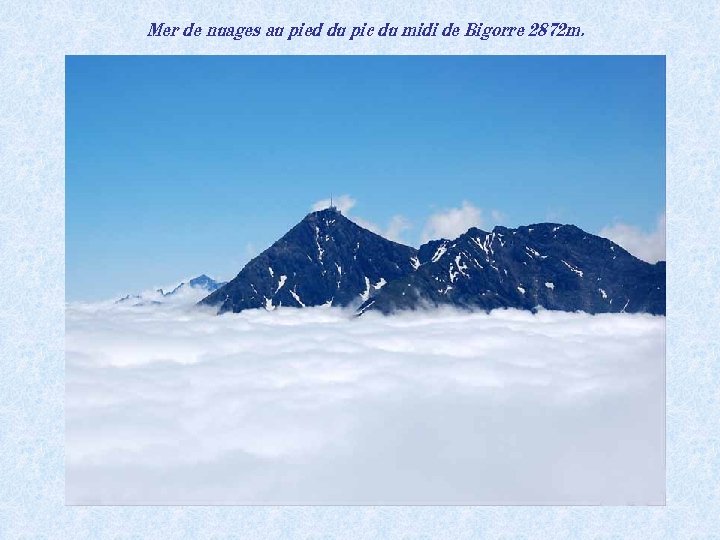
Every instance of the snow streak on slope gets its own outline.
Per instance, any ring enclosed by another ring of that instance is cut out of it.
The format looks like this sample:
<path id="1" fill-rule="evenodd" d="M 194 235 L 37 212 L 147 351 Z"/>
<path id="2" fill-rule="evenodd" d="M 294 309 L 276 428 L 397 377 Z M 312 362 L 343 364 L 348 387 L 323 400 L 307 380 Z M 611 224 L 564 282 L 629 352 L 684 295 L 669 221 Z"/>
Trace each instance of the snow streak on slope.
<path id="1" fill-rule="evenodd" d="M 253 310 L 218 317 L 204 311 L 154 307 L 69 306 L 67 310 L 66 483 L 68 504 L 289 504 L 432 504 L 662 504 L 664 497 L 664 317 L 625 314 L 591 315 L 554 312 L 495 311 L 490 314 L 442 310 L 385 317 L 370 312 L 358 319 L 336 308 Z"/>

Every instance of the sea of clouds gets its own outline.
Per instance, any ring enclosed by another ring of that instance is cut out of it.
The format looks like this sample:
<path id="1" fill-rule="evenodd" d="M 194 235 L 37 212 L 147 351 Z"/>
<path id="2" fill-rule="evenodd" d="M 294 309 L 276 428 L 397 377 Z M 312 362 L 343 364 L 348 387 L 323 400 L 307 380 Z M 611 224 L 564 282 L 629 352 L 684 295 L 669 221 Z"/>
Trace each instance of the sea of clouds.
<path id="1" fill-rule="evenodd" d="M 665 475 L 664 317 L 623 314 L 592 315 L 543 311 L 535 314 L 510 309 L 478 314 L 449 310 L 407 313 L 389 317 L 371 313 L 355 319 L 350 312 L 333 308 L 258 310 L 220 316 L 182 305 L 132 307 L 111 304 L 69 305 L 66 312 L 66 487 L 67 504 L 663 504 Z"/>

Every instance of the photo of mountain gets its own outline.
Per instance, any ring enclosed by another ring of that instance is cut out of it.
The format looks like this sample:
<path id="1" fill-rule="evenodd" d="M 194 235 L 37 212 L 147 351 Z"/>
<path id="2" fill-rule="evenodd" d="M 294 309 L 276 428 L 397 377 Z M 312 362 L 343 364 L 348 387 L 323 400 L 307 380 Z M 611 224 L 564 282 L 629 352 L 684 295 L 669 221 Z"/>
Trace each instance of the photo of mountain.
<path id="1" fill-rule="evenodd" d="M 665 69 L 663 57 L 389 57 L 76 57 L 67 59 L 66 438 L 66 503 L 73 505 L 662 505 L 665 500 Z"/>
<path id="2" fill-rule="evenodd" d="M 247 265 L 238 276 L 203 299 L 201 305 L 218 306 L 219 313 L 257 308 L 329 306 L 347 306 L 361 299 L 358 315 L 370 310 L 379 310 L 386 314 L 401 310 L 444 305 L 462 308 L 490 310 L 498 308 L 535 309 L 539 307 L 564 311 L 665 314 L 665 262 L 650 264 L 638 259 L 613 242 L 587 233 L 575 226 L 547 223 L 510 229 L 496 226 L 489 234 L 474 227 L 455 239 L 437 239 L 424 244 L 418 250 L 390 241 L 355 224 L 334 207 L 307 215 L 300 223 Z"/>

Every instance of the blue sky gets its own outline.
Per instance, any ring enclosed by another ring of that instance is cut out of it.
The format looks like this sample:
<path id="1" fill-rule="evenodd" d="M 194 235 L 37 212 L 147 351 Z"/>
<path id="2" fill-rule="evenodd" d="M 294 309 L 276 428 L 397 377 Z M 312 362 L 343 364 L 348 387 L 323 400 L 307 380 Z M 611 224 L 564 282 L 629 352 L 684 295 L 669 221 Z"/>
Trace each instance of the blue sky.
<path id="1" fill-rule="evenodd" d="M 300 56 L 92 56 L 66 58 L 66 83 L 66 285 L 67 300 L 101 299 L 163 285 L 202 273 L 226 280 L 235 276 L 245 262 L 271 244 L 330 193 L 350 195 L 355 203 L 349 214 L 385 230 L 396 216 L 409 225 L 400 238 L 418 246 L 432 216 L 467 205 L 480 211 L 480 224 L 488 229 L 499 222 L 511 226 L 543 221 L 569 222 L 595 233 L 618 222 L 650 232 L 665 208 L 665 57 L 537 56 L 316 57 Z"/>

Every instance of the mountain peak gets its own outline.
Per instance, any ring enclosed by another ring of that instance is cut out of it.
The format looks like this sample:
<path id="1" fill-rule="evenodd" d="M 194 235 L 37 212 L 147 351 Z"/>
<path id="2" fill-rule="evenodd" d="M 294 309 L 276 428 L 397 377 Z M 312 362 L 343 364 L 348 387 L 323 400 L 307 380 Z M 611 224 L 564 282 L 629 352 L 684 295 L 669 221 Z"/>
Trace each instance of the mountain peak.
<path id="1" fill-rule="evenodd" d="M 487 310 L 507 307 L 534 310 L 538 307 L 565 311 L 606 312 L 642 312 L 665 314 L 665 265 L 651 265 L 638 259 L 611 241 L 586 232 L 576 226 L 553 223 L 538 223 L 512 229 L 496 226 L 491 233 L 474 227 L 454 240 L 433 240 L 419 248 L 419 264 L 416 271 L 390 284 L 360 307 L 360 312 L 375 310 L 386 313 L 423 306 L 449 305 Z"/>
<path id="2" fill-rule="evenodd" d="M 255 308 L 273 309 L 280 306 L 299 307 L 323 305 L 343 306 L 364 301 L 385 284 L 412 271 L 416 250 L 386 239 L 354 223 L 333 206 L 310 213 L 266 250 L 247 264 L 233 280 L 204 299 L 203 304 L 217 306 L 219 312 L 231 311 L 235 312 Z"/>
<path id="3" fill-rule="evenodd" d="M 611 241 L 586 232 L 576 226 L 556 223 L 539 223 L 513 228 L 496 226 L 489 232 L 473 227 L 454 239 L 433 240 L 416 249 L 393 242 L 356 224 L 333 206 L 308 214 L 282 237 L 246 265 L 235 278 L 203 299 L 202 304 L 215 306 L 219 313 L 257 308 L 360 305 L 360 312 L 375 310 L 386 313 L 423 306 L 448 305 L 474 309 L 515 308 L 533 310 L 539 307 L 566 311 L 607 312 L 644 312 L 660 314 L 665 312 L 665 267 L 640 261 Z"/>
<path id="4" fill-rule="evenodd" d="M 199 294 L 205 296 L 223 286 L 226 282 L 218 282 L 206 275 L 206 273 L 186 281 L 183 281 L 167 292 L 162 289 L 157 289 L 148 293 L 141 293 L 133 295 L 129 294 L 117 300 L 115 304 L 129 304 L 135 306 L 163 304 L 168 301 L 172 301 L 181 300 L 183 296 L 187 296 L 189 303 L 197 302 Z"/>
<path id="5" fill-rule="evenodd" d="M 488 234 L 487 232 L 477 227 L 474 226 L 470 228 L 464 233 L 462 234 L 457 238 L 469 236 L 484 235 Z"/>
<path id="6" fill-rule="evenodd" d="M 312 218 L 321 219 L 333 219 L 338 217 L 342 217 L 346 219 L 342 214 L 343 213 L 334 206 L 314 211 L 308 214 L 304 219 L 314 219 Z"/>
<path id="7" fill-rule="evenodd" d="M 188 282 L 191 287 L 199 287 L 206 288 L 210 291 L 217 289 L 220 284 L 216 281 L 205 274 L 201 274 L 201 275 L 191 279 Z"/>

